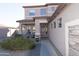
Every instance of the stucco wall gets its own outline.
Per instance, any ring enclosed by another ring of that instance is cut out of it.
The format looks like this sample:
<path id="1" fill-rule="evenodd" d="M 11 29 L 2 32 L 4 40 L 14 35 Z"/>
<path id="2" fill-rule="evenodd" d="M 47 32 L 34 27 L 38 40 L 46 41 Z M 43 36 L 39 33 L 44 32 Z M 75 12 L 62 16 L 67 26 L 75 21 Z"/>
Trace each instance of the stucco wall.
<path id="1" fill-rule="evenodd" d="M 49 26 L 49 37 L 52 42 L 53 42 L 56 47 L 62 54 L 62 55 L 66 55 L 66 46 L 65 33 L 65 24 L 70 21 L 74 20 L 79 19 L 79 4 L 75 3 L 77 4 L 74 3 L 73 4 L 69 4 L 56 18 L 51 22 L 50 23 Z M 58 23 L 57 23 L 59 18 L 61 18 L 62 16 L 62 28 L 60 28 L 58 27 Z M 52 23 L 52 25 L 55 20 L 57 26 L 55 27 L 57 28 L 52 27 L 51 29 L 51 23 Z"/>

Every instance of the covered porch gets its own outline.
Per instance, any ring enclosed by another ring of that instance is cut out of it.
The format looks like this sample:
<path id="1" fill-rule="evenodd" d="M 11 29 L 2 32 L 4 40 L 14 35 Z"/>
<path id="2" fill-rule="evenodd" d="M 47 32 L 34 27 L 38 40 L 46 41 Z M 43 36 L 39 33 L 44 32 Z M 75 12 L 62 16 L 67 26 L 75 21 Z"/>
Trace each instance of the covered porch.
<path id="1" fill-rule="evenodd" d="M 19 22 L 19 26 L 18 29 L 19 27 L 18 34 L 23 34 L 21 35 L 27 36 L 27 34 L 31 33 L 30 34 L 36 33 L 35 32 L 35 24 L 34 20 L 25 20 L 27 19 L 16 21 Z M 29 33 L 28 32 L 29 30 Z"/>
<path id="2" fill-rule="evenodd" d="M 27 19 L 16 21 L 19 22 L 19 28 L 18 26 L 19 31 L 18 29 L 18 34 L 27 35 L 28 31 L 29 32 L 33 35 L 34 35 L 36 39 L 38 37 L 39 38 L 44 37 L 48 37 L 48 28 L 47 23 L 48 23 L 46 18 L 42 18 L 44 19 L 38 19 L 32 20 L 34 19 L 29 20 L 31 19 Z M 31 35 L 30 34 L 30 36 L 31 36 Z"/>

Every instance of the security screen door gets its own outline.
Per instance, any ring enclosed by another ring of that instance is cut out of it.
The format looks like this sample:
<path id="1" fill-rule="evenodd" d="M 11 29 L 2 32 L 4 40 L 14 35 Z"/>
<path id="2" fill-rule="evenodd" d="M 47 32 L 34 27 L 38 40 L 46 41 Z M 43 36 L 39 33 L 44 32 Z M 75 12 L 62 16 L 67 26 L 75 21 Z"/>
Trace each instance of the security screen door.
<path id="1" fill-rule="evenodd" d="M 73 56 L 79 56 L 79 19 L 73 21 L 71 21 L 65 24 L 67 25 L 64 27 L 66 27 L 65 29 L 66 31 L 65 32 L 66 36 L 65 34 L 66 42 L 66 55 Z"/>

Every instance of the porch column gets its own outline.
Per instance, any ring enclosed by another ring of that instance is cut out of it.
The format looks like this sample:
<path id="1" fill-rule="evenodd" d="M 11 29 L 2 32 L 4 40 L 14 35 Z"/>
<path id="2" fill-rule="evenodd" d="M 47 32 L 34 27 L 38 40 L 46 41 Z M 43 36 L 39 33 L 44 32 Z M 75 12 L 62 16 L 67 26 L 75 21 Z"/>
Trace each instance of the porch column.
<path id="1" fill-rule="evenodd" d="M 34 25 L 32 25 L 31 28 L 31 29 L 33 33 L 33 29 Z"/>
<path id="2" fill-rule="evenodd" d="M 39 20 L 35 20 L 35 38 L 39 37 L 40 39 L 40 24 Z"/>
<path id="3" fill-rule="evenodd" d="M 19 27 L 19 32 L 17 33 L 22 34 L 22 24 L 20 22 Z"/>

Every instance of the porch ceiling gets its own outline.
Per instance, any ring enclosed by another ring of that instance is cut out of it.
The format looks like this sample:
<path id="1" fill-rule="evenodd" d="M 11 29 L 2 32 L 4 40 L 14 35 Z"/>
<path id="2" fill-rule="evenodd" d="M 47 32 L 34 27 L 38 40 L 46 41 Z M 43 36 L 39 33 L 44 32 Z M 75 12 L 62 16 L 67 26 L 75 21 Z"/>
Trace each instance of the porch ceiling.
<path id="1" fill-rule="evenodd" d="M 24 25 L 28 25 L 35 24 L 35 21 L 33 20 L 28 20 L 24 19 L 26 20 L 19 20 L 15 22 L 18 22 Z"/>

